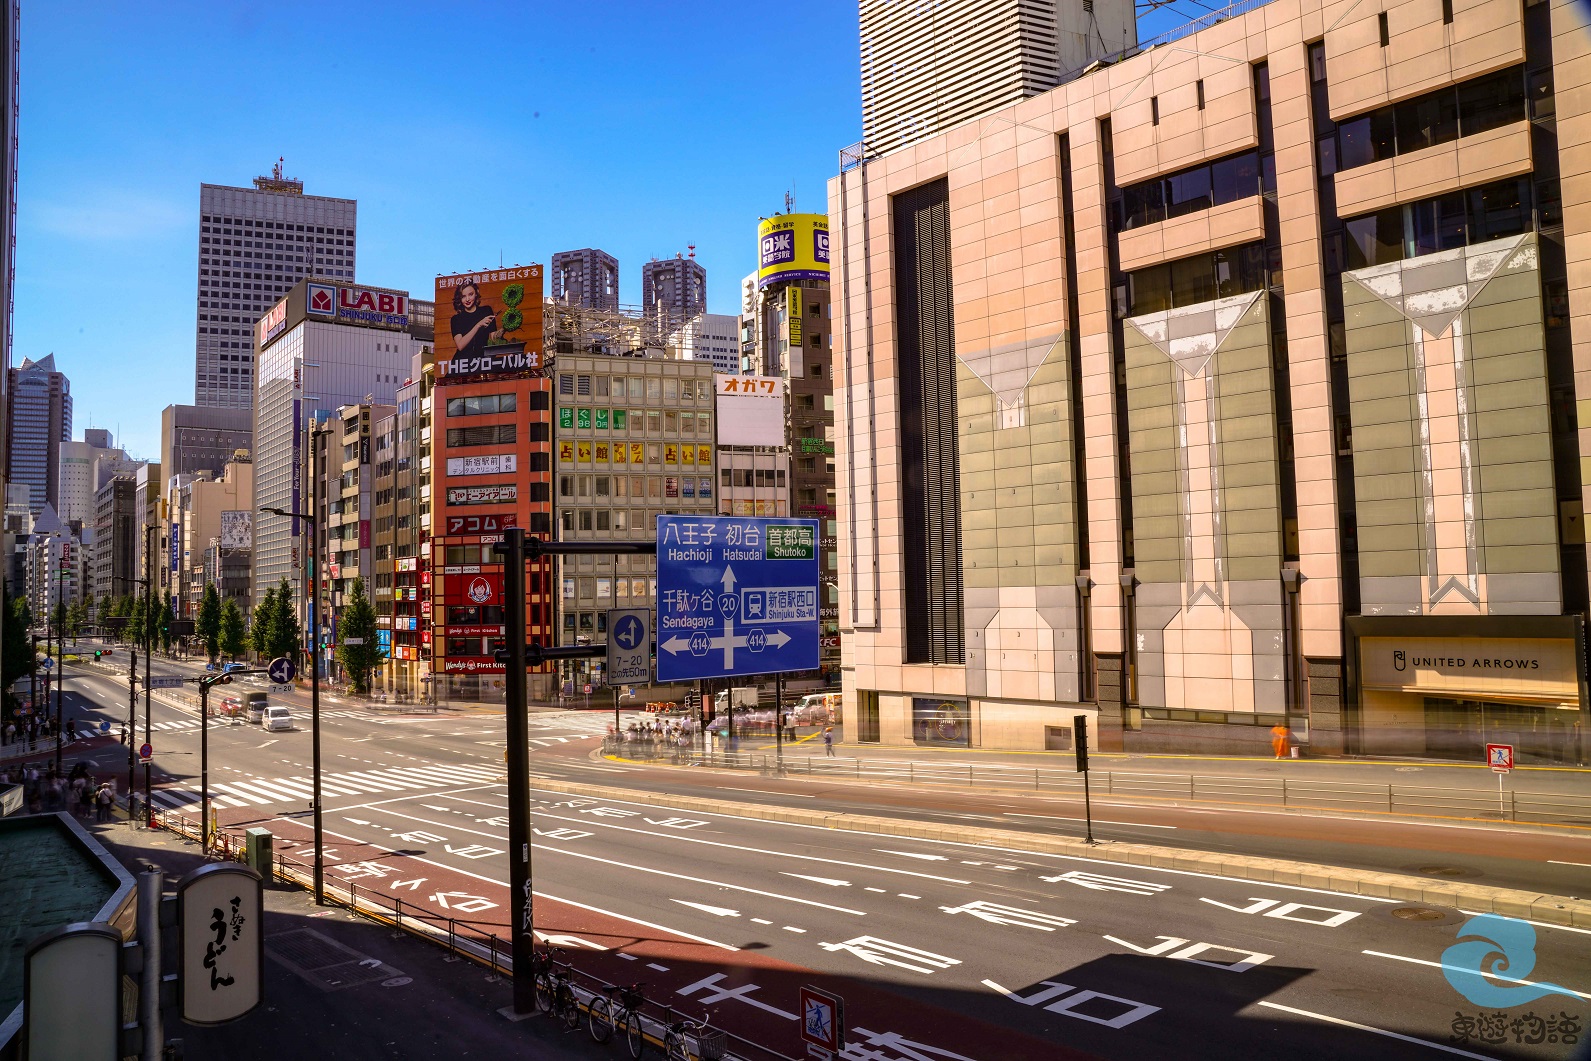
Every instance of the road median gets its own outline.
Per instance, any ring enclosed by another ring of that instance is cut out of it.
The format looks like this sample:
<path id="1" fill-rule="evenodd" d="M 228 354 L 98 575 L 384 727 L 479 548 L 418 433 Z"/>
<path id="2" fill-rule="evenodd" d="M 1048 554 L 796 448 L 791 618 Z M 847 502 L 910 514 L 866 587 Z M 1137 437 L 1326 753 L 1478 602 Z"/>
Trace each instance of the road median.
<path id="1" fill-rule="evenodd" d="M 1569 927 L 1591 929 L 1591 901 L 1516 889 L 1495 888 L 1467 882 L 1435 881 L 1418 876 L 1216 852 L 1204 852 L 1117 841 L 1091 845 L 1079 839 L 992 828 L 955 825 L 797 807 L 776 807 L 708 797 L 671 795 L 617 786 L 536 778 L 535 788 L 602 799 L 644 802 L 675 809 L 813 827 L 1039 853 L 1310 888 L 1522 918 Z"/>

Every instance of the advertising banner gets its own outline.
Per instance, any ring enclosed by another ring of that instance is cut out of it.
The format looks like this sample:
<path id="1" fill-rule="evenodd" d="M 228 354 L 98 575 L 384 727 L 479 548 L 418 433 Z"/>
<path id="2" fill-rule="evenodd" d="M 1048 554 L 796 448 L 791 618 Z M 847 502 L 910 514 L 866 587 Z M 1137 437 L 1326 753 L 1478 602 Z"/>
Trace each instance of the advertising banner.
<path id="1" fill-rule="evenodd" d="M 330 317 L 342 322 L 392 329 L 405 329 L 409 325 L 407 293 L 340 285 L 322 282 L 307 283 L 305 309 L 306 316 Z"/>
<path id="2" fill-rule="evenodd" d="M 488 504 L 511 503 L 517 501 L 517 486 L 513 484 L 488 485 L 461 487 L 449 487 L 446 492 L 447 504 L 454 505 Z"/>
<path id="3" fill-rule="evenodd" d="M 502 574 L 494 571 L 490 572 L 447 576 L 442 603 L 455 605 L 498 606 L 503 604 Z"/>
<path id="4" fill-rule="evenodd" d="M 441 277 L 436 282 L 435 354 L 438 385 L 475 380 L 536 377 L 541 375 L 543 344 L 542 326 L 543 272 L 540 264 Z"/>
<path id="5" fill-rule="evenodd" d="M 912 698 L 913 738 L 917 743 L 937 745 L 970 746 L 970 732 L 971 728 L 970 707 L 968 701 L 931 698 Z"/>
<path id="6" fill-rule="evenodd" d="M 220 534 L 220 547 L 225 550 L 246 550 L 252 548 L 252 512 L 248 510 L 225 510 L 221 513 Z"/>
<path id="7" fill-rule="evenodd" d="M 487 474 L 507 474 L 517 471 L 517 461 L 515 453 L 459 457 L 447 458 L 447 475 L 452 476 Z"/>
<path id="8" fill-rule="evenodd" d="M 784 447 L 785 443 L 785 380 L 781 377 L 730 375 L 719 374 L 714 376 L 719 445 Z"/>
<path id="9" fill-rule="evenodd" d="M 772 283 L 795 280 L 828 280 L 830 273 L 828 218 L 826 214 L 800 214 L 790 213 L 763 219 L 759 225 L 759 253 L 758 286 L 759 290 Z"/>
<path id="10" fill-rule="evenodd" d="M 287 299 L 283 299 L 270 308 L 257 324 L 257 345 L 262 348 L 284 329 L 287 309 Z"/>

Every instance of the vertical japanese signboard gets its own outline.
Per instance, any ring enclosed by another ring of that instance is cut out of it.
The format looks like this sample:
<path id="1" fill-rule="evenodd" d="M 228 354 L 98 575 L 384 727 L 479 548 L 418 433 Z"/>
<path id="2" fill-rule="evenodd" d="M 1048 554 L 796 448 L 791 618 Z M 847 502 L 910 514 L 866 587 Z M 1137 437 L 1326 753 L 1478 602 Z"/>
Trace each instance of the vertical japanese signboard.
<path id="1" fill-rule="evenodd" d="M 180 969 L 180 1008 L 183 1021 L 196 1025 L 215 1025 L 231 1022 L 251 1012 L 263 999 L 263 915 L 261 878 L 254 871 L 240 865 L 216 863 L 200 867 L 185 875 L 178 884 Z"/>

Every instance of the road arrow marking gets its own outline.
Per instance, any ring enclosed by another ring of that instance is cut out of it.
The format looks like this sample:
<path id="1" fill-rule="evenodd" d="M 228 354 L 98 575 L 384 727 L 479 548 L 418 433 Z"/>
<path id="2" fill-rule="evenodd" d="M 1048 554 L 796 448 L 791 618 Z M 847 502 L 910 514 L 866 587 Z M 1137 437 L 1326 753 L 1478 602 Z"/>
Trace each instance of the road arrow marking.
<path id="1" fill-rule="evenodd" d="M 349 818 L 343 819 L 351 824 L 359 826 L 365 826 L 371 824 L 369 821 Z"/>
<path id="2" fill-rule="evenodd" d="M 703 912 L 722 917 L 740 917 L 740 912 L 736 910 L 675 899 L 671 901 L 696 909 Z"/>
<path id="3" fill-rule="evenodd" d="M 806 880 L 813 882 L 835 887 L 846 887 L 851 886 L 851 882 L 843 880 L 823 877 L 798 874 L 781 871 L 781 875 L 784 875 Z"/>
<path id="4" fill-rule="evenodd" d="M 939 855 L 918 853 L 914 852 L 894 851 L 882 849 L 874 849 L 880 853 L 894 854 L 923 860 L 942 861 L 948 861 L 948 857 Z"/>

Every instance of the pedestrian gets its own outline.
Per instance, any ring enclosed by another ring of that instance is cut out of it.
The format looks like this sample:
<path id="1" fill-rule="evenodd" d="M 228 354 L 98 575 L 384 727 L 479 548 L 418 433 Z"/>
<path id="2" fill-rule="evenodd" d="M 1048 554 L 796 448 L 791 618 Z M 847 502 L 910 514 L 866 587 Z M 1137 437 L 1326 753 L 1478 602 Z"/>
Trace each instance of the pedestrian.
<path id="1" fill-rule="evenodd" d="M 100 785 L 95 797 L 97 808 L 97 821 L 101 823 L 108 823 L 111 819 L 111 810 L 114 799 L 109 783 L 107 782 Z"/>
<path id="2" fill-rule="evenodd" d="M 1282 759 L 1287 757 L 1289 753 L 1290 737 L 1290 731 L 1284 723 L 1280 723 L 1271 729 L 1273 750 L 1276 759 Z"/>
<path id="3" fill-rule="evenodd" d="M 835 756 L 834 739 L 832 727 L 826 727 L 823 734 L 823 739 L 827 756 Z"/>
<path id="4" fill-rule="evenodd" d="M 4 734 L 4 743 L 8 745 L 14 743 L 17 730 L 14 722 L 8 722 L 5 727 Z"/>
<path id="5" fill-rule="evenodd" d="M 77 798 L 78 805 L 77 810 L 78 816 L 86 821 L 95 808 L 96 790 L 92 784 L 86 780 L 78 791 Z"/>

